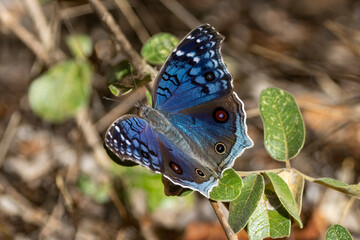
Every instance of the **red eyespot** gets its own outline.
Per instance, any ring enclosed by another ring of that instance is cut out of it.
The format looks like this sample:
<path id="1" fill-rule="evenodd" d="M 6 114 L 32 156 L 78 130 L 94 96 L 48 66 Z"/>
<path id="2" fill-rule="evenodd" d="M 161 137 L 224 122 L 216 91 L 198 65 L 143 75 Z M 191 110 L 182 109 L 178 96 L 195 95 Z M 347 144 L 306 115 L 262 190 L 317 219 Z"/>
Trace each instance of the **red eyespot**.
<path id="1" fill-rule="evenodd" d="M 220 154 L 224 154 L 226 151 L 226 145 L 224 143 L 220 142 L 216 143 L 214 148 L 216 153 Z"/>
<path id="2" fill-rule="evenodd" d="M 224 123 L 228 120 L 229 116 L 228 111 L 227 111 L 223 108 L 221 107 L 217 107 L 219 108 L 215 108 L 215 110 L 213 112 L 213 118 L 216 122 L 220 123 Z"/>
<path id="3" fill-rule="evenodd" d="M 182 174 L 183 171 L 182 170 L 179 165 L 173 162 L 170 162 L 170 166 L 173 171 L 178 174 Z"/>

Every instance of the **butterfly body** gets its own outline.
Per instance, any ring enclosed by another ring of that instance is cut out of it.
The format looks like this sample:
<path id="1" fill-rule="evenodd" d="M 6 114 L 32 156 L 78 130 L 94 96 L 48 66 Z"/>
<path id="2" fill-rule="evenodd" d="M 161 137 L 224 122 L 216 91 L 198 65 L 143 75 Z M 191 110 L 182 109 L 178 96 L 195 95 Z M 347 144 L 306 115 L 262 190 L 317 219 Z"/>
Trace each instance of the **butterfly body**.
<path id="1" fill-rule="evenodd" d="M 105 137 L 105 145 L 120 158 L 130 160 L 140 164 L 155 172 L 162 174 L 175 184 L 198 191 L 208 198 L 212 187 L 216 186 L 224 170 L 232 167 L 235 159 L 247 148 L 252 146 L 252 140 L 248 137 L 243 104 L 233 90 L 232 79 L 223 62 L 220 52 L 220 45 L 223 37 L 208 25 L 202 25 L 194 30 L 179 43 L 161 69 L 156 80 L 153 96 L 154 107 L 139 105 L 139 116 L 133 115 L 125 115 L 114 122 L 109 128 Z"/>

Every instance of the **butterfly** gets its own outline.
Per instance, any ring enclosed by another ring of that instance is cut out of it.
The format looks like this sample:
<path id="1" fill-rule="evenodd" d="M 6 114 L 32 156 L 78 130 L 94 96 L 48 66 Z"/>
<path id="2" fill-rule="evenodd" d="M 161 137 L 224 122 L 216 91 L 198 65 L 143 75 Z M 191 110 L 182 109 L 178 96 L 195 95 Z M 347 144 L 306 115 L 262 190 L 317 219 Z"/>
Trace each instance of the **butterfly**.
<path id="1" fill-rule="evenodd" d="M 247 133 L 246 116 L 244 109 L 244 105 L 233 89 L 233 81 L 223 61 L 220 49 L 224 37 L 209 25 L 205 24 L 194 29 L 182 40 L 169 56 L 156 78 L 154 90 L 152 95 L 153 103 L 153 108 L 144 104 L 138 104 L 138 115 L 125 115 L 116 120 L 108 129 L 105 136 L 105 146 L 121 159 L 133 161 L 157 173 L 161 173 L 173 183 L 182 187 L 198 191 L 208 198 L 212 188 L 218 185 L 218 181 L 222 176 L 223 171 L 232 167 L 235 160 L 247 148 L 251 147 L 253 143 Z"/>

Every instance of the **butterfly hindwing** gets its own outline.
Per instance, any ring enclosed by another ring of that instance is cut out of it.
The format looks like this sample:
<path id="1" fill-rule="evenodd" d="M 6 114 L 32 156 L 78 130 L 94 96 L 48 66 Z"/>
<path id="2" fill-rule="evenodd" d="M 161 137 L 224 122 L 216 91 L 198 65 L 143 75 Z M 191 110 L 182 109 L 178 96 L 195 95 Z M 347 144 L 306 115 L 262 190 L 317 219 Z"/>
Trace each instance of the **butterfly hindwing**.
<path id="1" fill-rule="evenodd" d="M 245 122 L 245 114 L 242 103 L 238 98 L 235 92 L 231 94 L 199 105 L 184 109 L 175 114 L 171 115 L 169 120 L 183 132 L 194 145 L 198 146 L 198 152 L 202 153 L 203 158 L 207 160 L 206 164 L 216 172 L 220 174 L 224 169 L 232 167 L 234 160 L 247 148 L 253 145 L 252 141 L 247 134 L 247 128 Z"/>
<path id="2" fill-rule="evenodd" d="M 131 160 L 132 161 L 140 164 L 155 172 L 163 172 L 164 169 L 161 154 L 160 145 L 157 138 L 157 135 L 144 119 L 142 119 L 135 115 L 125 115 L 114 122 L 107 131 L 105 138 L 105 145 L 121 159 Z"/>
<path id="3" fill-rule="evenodd" d="M 194 30 L 185 37 L 171 54 L 163 66 L 156 80 L 156 87 L 153 96 L 154 108 L 166 112 L 175 112 L 188 107 L 197 105 L 229 94 L 232 90 L 232 79 L 223 62 L 220 52 L 220 45 L 224 37 L 218 33 L 210 25 L 202 25 Z"/>
<path id="4" fill-rule="evenodd" d="M 211 188 L 216 184 L 216 178 L 212 172 L 201 164 L 197 159 L 180 150 L 179 147 L 174 144 L 161 134 L 156 132 L 145 120 L 134 115 L 125 115 L 112 124 L 106 133 L 105 142 L 106 146 L 121 159 L 126 159 L 142 165 L 155 172 L 161 173 L 175 184 L 195 190 L 197 190 L 207 197 Z"/>

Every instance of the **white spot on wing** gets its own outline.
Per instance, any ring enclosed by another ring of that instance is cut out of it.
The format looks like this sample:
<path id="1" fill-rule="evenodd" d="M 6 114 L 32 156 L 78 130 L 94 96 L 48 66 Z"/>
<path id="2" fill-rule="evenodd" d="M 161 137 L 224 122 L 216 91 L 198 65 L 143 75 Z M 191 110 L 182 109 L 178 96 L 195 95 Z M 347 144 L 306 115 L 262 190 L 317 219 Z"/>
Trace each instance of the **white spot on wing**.
<path id="1" fill-rule="evenodd" d="M 200 60 L 200 58 L 198 57 L 194 57 L 193 60 L 194 62 L 198 63 Z"/>
<path id="2" fill-rule="evenodd" d="M 188 57 L 194 57 L 195 56 L 195 52 L 190 52 L 185 55 Z"/>
<path id="3" fill-rule="evenodd" d="M 180 50 L 179 49 L 176 53 L 177 56 L 181 56 L 184 55 L 184 52 Z"/>

